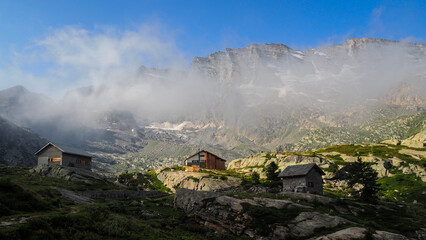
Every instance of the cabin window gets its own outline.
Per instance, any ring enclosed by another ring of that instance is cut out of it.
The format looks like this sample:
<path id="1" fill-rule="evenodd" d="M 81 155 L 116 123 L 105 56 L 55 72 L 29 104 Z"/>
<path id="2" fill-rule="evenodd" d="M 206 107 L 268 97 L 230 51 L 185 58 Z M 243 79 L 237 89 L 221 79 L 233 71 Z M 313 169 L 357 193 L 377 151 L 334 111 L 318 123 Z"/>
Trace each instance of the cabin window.
<path id="1" fill-rule="evenodd" d="M 314 187 L 314 183 L 312 182 L 308 182 L 308 187 Z"/>
<path id="2" fill-rule="evenodd" d="M 60 162 L 61 160 L 61 158 L 49 158 L 49 162 Z"/>
<path id="3" fill-rule="evenodd" d="M 86 165 L 90 165 L 90 161 L 83 160 L 79 159 L 77 159 L 76 162 L 77 164 Z"/>

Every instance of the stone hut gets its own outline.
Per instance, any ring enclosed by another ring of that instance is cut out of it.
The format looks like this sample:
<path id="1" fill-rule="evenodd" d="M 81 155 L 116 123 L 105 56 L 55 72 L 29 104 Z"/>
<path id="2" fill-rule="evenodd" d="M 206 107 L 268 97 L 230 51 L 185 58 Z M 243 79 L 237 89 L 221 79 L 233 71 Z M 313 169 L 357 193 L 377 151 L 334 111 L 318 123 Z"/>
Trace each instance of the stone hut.
<path id="1" fill-rule="evenodd" d="M 38 166 L 45 165 L 57 165 L 73 167 L 83 168 L 91 171 L 91 165 L 92 157 L 87 153 L 81 150 L 63 146 L 59 146 L 50 142 L 47 144 L 34 154 L 38 157 Z"/>
<path id="2" fill-rule="evenodd" d="M 226 168 L 225 166 L 226 160 L 221 158 L 214 154 L 204 150 L 202 150 L 191 156 L 186 159 L 184 165 L 188 167 L 196 167 L 208 169 L 225 170 Z"/>
<path id="3" fill-rule="evenodd" d="M 298 165 L 289 166 L 282 171 L 278 176 L 278 177 L 282 179 L 283 183 L 283 191 L 305 192 L 306 193 L 323 194 L 323 184 L 322 175 L 326 175 L 315 163 L 308 164 Z"/>

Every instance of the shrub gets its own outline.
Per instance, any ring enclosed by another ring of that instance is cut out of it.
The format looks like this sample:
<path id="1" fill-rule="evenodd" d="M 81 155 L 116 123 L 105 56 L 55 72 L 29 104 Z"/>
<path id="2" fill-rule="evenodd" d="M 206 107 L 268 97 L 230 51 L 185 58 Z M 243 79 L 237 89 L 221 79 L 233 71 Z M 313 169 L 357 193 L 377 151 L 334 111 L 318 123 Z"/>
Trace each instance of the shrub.
<path id="1" fill-rule="evenodd" d="M 266 160 L 269 160 L 273 158 L 276 158 L 276 154 L 267 153 L 265 156 Z"/>
<path id="2" fill-rule="evenodd" d="M 193 180 L 193 181 L 198 183 L 200 180 L 201 179 L 191 176 L 190 176 L 187 178 Z"/>

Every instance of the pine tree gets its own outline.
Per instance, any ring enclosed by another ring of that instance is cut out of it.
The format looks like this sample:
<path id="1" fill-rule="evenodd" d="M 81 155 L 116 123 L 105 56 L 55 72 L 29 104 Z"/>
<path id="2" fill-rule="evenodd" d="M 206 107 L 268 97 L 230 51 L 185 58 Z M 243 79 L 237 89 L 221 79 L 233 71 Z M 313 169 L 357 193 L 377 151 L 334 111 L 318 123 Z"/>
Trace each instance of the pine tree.
<path id="1" fill-rule="evenodd" d="M 277 172 L 278 168 L 277 164 L 275 162 L 271 162 L 269 166 L 267 167 L 266 172 L 267 180 L 271 180 L 274 181 L 278 180 L 278 176 L 279 172 Z"/>
<path id="2" fill-rule="evenodd" d="M 358 155 L 357 161 L 349 165 L 347 169 L 348 177 L 348 186 L 352 188 L 355 184 L 359 184 L 363 187 L 358 190 L 353 190 L 355 197 L 363 201 L 370 202 L 374 202 L 378 200 L 377 193 L 379 190 L 379 186 L 377 183 L 378 177 L 378 173 L 372 168 L 370 164 L 366 162 L 362 162 L 361 158 Z"/>
<path id="3" fill-rule="evenodd" d="M 260 182 L 260 176 L 257 172 L 253 172 L 251 176 L 252 183 L 255 184 L 259 184 Z"/>

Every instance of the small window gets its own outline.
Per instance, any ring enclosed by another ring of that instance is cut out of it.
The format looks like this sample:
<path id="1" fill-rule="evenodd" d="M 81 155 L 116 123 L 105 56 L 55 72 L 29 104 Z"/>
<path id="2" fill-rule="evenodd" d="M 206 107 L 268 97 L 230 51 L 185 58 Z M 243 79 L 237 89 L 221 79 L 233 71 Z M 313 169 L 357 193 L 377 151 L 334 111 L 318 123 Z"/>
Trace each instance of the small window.
<path id="1" fill-rule="evenodd" d="M 61 158 L 49 158 L 49 160 L 47 161 L 52 162 L 60 162 L 61 160 Z"/>
<path id="2" fill-rule="evenodd" d="M 314 183 L 312 182 L 308 182 L 308 187 L 314 187 Z"/>

